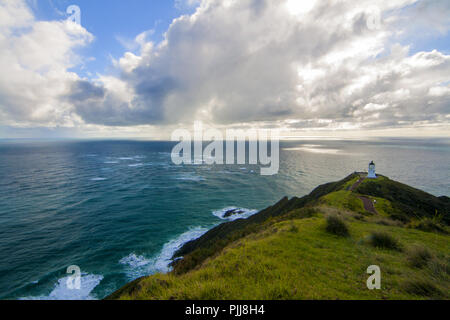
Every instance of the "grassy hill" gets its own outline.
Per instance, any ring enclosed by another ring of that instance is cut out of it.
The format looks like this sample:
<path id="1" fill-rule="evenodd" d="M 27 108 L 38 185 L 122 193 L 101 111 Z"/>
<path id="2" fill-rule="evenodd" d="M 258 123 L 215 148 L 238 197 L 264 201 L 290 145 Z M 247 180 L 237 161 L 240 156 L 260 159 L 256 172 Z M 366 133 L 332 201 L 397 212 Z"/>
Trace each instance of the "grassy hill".
<path id="1" fill-rule="evenodd" d="M 310 194 L 301 198 L 283 199 L 276 204 L 247 219 L 242 219 L 220 225 L 199 238 L 186 244 L 173 257 L 184 257 L 175 261 L 172 273 L 155 275 L 138 279 L 111 295 L 108 299 L 428 299 L 449 299 L 450 285 L 450 237 L 448 230 L 450 205 L 448 197 L 439 198 L 381 176 L 375 180 L 361 180 L 362 174 L 355 173 L 340 181 L 320 186 Z M 382 275 L 382 290 L 368 290 L 366 284 L 369 275 L 365 272 L 370 265 L 379 265 Z"/>

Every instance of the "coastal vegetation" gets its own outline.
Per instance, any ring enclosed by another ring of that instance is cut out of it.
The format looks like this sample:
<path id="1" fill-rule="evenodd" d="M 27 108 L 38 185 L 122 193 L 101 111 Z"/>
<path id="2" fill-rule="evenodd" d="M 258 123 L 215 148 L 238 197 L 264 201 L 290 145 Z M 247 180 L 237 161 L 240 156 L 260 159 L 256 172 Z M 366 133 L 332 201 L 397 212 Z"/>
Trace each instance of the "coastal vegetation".
<path id="1" fill-rule="evenodd" d="M 437 197 L 381 176 L 375 180 L 361 180 L 361 173 L 355 173 L 342 180 L 320 186 L 310 194 L 301 198 L 283 199 L 276 204 L 247 219 L 240 219 L 217 226 L 201 237 L 184 245 L 174 256 L 173 271 L 167 274 L 158 274 L 138 279 L 112 294 L 108 299 L 323 299 L 450 299 L 450 238 L 448 231 L 450 201 L 448 197 Z M 372 265 L 380 266 L 382 276 L 382 290 L 367 290 L 367 268 Z M 373 210 L 367 211 L 362 199 L 373 203 Z"/>
<path id="2" fill-rule="evenodd" d="M 339 236 L 344 236 L 344 237 L 349 235 L 349 231 L 347 226 L 345 222 L 339 216 L 335 215 L 329 215 L 326 219 L 327 224 L 326 229 L 328 232 Z"/>

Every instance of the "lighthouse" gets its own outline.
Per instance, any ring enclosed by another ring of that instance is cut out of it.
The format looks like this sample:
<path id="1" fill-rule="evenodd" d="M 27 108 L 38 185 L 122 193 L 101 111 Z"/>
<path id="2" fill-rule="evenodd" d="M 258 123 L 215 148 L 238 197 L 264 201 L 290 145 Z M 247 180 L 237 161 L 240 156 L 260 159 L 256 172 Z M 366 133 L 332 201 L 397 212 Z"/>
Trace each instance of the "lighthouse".
<path id="1" fill-rule="evenodd" d="M 377 178 L 375 170 L 375 164 L 372 160 L 371 163 L 369 165 L 369 169 L 367 178 L 371 179 L 375 179 Z"/>

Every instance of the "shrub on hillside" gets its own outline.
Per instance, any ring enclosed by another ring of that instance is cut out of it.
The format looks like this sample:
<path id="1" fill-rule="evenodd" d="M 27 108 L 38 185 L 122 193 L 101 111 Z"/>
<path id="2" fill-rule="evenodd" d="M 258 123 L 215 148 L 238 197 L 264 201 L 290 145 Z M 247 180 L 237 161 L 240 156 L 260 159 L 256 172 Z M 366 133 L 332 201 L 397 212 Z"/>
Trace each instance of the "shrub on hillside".
<path id="1" fill-rule="evenodd" d="M 295 225 L 296 224 L 292 222 L 290 225 L 289 230 L 289 232 L 294 233 L 298 233 L 299 231 L 298 227 Z"/>
<path id="2" fill-rule="evenodd" d="M 442 225 L 440 220 L 435 218 L 423 218 L 419 220 L 411 222 L 409 225 L 410 228 L 414 228 L 425 232 L 436 232 L 446 234 L 448 234 L 446 227 Z"/>
<path id="3" fill-rule="evenodd" d="M 333 234 L 344 237 L 349 235 L 349 231 L 347 226 L 343 219 L 336 215 L 328 215 L 326 219 L 326 223 L 327 223 L 326 227 L 326 231 Z"/>
<path id="4" fill-rule="evenodd" d="M 438 298 L 442 296 L 442 292 L 434 283 L 427 279 L 422 279 L 410 279 L 403 283 L 403 289 L 407 292 L 414 295 L 433 298 Z"/>
<path id="5" fill-rule="evenodd" d="M 401 221 L 389 219 L 387 218 L 382 218 L 375 221 L 375 222 L 380 225 L 389 226 L 399 227 L 403 227 L 404 225 Z"/>
<path id="6" fill-rule="evenodd" d="M 430 260 L 432 259 L 432 255 L 430 251 L 426 248 L 421 246 L 415 246 L 408 250 L 407 255 L 407 259 L 412 266 L 417 268 L 421 268 L 427 265 Z"/>
<path id="7" fill-rule="evenodd" d="M 432 275 L 438 279 L 442 279 L 443 280 L 448 281 L 448 277 L 450 276 L 450 258 L 448 257 L 447 257 L 443 259 L 432 258 L 428 263 L 428 269 Z"/>
<path id="8" fill-rule="evenodd" d="M 397 240 L 390 235 L 390 234 L 383 232 L 373 232 L 370 237 L 370 241 L 373 246 L 379 248 L 389 249 L 396 250 L 400 250 L 400 246 Z"/>

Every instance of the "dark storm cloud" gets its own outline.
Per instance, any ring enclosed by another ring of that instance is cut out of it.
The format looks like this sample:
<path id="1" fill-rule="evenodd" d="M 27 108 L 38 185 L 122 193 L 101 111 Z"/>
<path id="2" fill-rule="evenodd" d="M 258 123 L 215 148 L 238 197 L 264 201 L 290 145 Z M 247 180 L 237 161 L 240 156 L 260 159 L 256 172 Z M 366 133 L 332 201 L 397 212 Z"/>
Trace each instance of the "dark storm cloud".
<path id="1" fill-rule="evenodd" d="M 102 86 L 93 84 L 90 81 L 80 80 L 73 83 L 71 89 L 70 94 L 67 98 L 73 103 L 84 103 L 92 99 L 97 100 L 103 99 L 105 97 L 106 91 Z"/>

